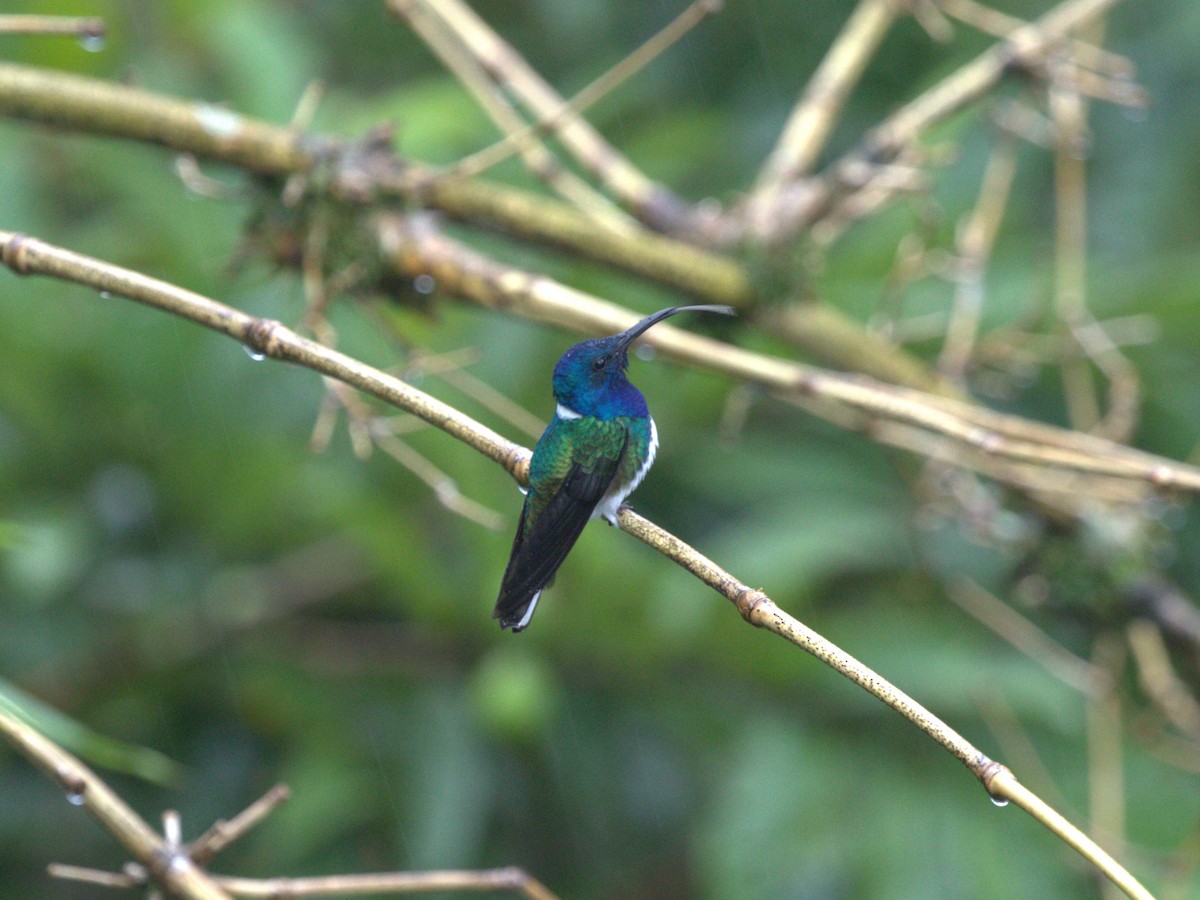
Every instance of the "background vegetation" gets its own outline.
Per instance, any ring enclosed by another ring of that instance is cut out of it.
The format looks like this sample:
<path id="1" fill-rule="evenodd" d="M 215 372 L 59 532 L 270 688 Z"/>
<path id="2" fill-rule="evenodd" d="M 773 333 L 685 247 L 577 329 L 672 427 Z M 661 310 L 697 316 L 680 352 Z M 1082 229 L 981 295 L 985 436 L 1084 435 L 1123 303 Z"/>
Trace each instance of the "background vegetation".
<path id="1" fill-rule="evenodd" d="M 1073 853 L 1016 810 L 996 810 L 955 762 L 889 710 L 796 650 L 742 625 L 728 604 L 645 546 L 610 528 L 589 528 L 524 636 L 500 635 L 489 617 L 521 498 L 502 470 L 432 428 L 403 436 L 487 510 L 482 523 L 451 513 L 414 474 L 378 451 L 362 460 L 341 428 L 323 453 L 309 446 L 324 390 L 312 373 L 253 360 L 236 344 L 172 318 L 45 279 L 22 280 L 0 272 L 0 677 L 70 716 L 57 736 L 123 771 L 111 780 L 146 816 L 179 808 L 189 837 L 284 780 L 294 798 L 220 860 L 220 871 L 259 875 L 522 865 L 562 896 L 852 897 L 1085 896 L 1100 890 Z M 1200 897 L 1196 738 L 1166 726 L 1129 662 L 1119 672 L 1118 765 L 1096 758 L 1095 705 L 986 629 L 946 597 L 966 577 L 1003 596 L 1081 657 L 1125 653 L 1124 565 L 1200 592 L 1200 518 L 1186 497 L 1097 516 L 1081 534 L 1060 535 L 997 490 L 991 542 L 915 459 L 696 369 L 635 359 L 632 376 L 649 398 L 663 441 L 656 469 L 635 497 L 636 506 L 906 689 L 1082 824 L 1118 790 L 1121 833 L 1101 835 L 1153 889 Z M 495 139 L 494 129 L 418 40 L 378 2 L 32 3 L 28 11 L 104 15 L 109 36 L 96 54 L 69 40 L 0 37 L 2 58 L 126 81 L 284 123 L 313 78 L 327 85 L 313 128 L 348 136 L 394 121 L 402 154 L 448 163 Z M 1187 0 L 1120 5 L 1107 21 L 1108 46 L 1132 59 L 1153 103 L 1142 113 L 1099 104 L 1090 116 L 1088 306 L 1100 320 L 1121 319 L 1143 394 L 1136 446 L 1186 460 L 1200 435 L 1198 105 L 1200 9 Z M 240 172 L 204 169 L 231 188 L 220 200 L 185 190 L 164 151 L 0 120 L 0 225 L 170 280 L 255 314 L 297 323 L 305 301 L 298 277 L 269 267 L 242 240 L 258 197 Z M 804 83 L 844 20 L 846 3 L 734 2 L 589 116 L 640 168 L 691 198 L 725 195 L 750 183 Z M 339 302 L 328 311 L 342 349 L 409 378 L 526 445 L 535 439 L 478 400 L 463 372 L 544 419 L 551 411 L 548 372 L 574 335 L 440 297 Z M 808 277 L 821 295 L 861 321 L 912 328 L 914 352 L 935 359 L 943 332 L 920 325 L 948 307 L 953 289 L 940 279 L 896 280 L 897 244 L 911 234 L 951 250 L 957 221 L 973 207 L 993 134 L 986 103 L 932 136 L 958 146 L 931 188 L 855 228 Z M 568 96 L 676 14 L 679 4 L 533 0 L 475 7 Z M 0 894 L 86 896 L 88 889 L 46 883 L 49 860 L 120 868 L 116 845 L 16 756 L 0 754 Z M 987 274 L 987 334 L 1054 334 L 1045 303 L 1053 282 L 1053 157 L 1023 145 L 1013 195 Z M 875 57 L 832 137 L 831 159 L 890 110 L 989 45 L 966 27 L 945 45 L 903 17 Z M 970 385 L 990 406 L 1069 425 L 1055 357 L 1029 350 L 980 362 Z M 582 263 L 485 239 L 485 245 L 570 284 L 646 312 L 678 297 Z M 1175 657 L 1182 685 L 1196 687 L 1195 647 Z M 1151 540 L 1125 548 L 1118 531 L 1131 514 Z M 108 748 L 74 723 L 165 756 Z M 1031 0 L 1004 7 L 1029 18 L 1046 8 Z M 730 422 L 729 405 L 750 400 L 745 423 Z M 795 352 L 758 335 L 746 339 L 785 356 Z M 397 343 L 376 325 L 381 314 L 405 337 Z M 512 162 L 497 177 L 533 184 Z M 438 353 L 462 368 L 439 375 Z"/>

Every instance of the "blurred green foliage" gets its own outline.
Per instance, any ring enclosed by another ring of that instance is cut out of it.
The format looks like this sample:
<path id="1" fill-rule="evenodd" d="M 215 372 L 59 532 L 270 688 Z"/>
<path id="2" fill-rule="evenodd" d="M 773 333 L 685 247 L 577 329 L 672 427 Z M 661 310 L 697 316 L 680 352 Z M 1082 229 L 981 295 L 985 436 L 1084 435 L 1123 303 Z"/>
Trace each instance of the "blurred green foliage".
<path id="1" fill-rule="evenodd" d="M 315 374 L 252 360 L 233 342 L 124 301 L 0 271 L 0 677 L 79 723 L 54 734 L 99 765 L 93 734 L 161 752 L 184 768 L 172 790 L 106 769 L 116 787 L 151 821 L 163 807 L 182 810 L 188 838 L 285 780 L 294 798 L 219 860 L 218 871 L 259 876 L 518 864 L 567 897 L 1042 897 L 1095 895 L 1095 883 L 1067 848 L 1014 809 L 996 810 L 962 767 L 890 711 L 784 643 L 745 627 L 726 603 L 641 544 L 594 525 L 574 551 L 526 635 L 499 634 L 489 616 L 521 498 L 503 471 L 432 429 L 405 438 L 507 523 L 495 532 L 451 514 L 419 480 L 381 454 L 358 460 L 342 430 L 323 454 L 308 447 L 323 388 Z M 981 545 L 913 499 L 914 462 L 771 401 L 756 402 L 736 436 L 718 436 L 730 383 L 709 374 L 635 359 L 632 376 L 649 398 L 663 439 L 659 460 L 635 505 L 931 706 L 984 750 L 1005 759 L 1077 822 L 1088 821 L 1083 701 L 946 601 L 942 579 L 965 574 L 999 588 L 1019 563 L 1014 554 Z M 495 138 L 484 117 L 381 2 L 23 0 L 8 10 L 104 15 L 110 34 L 97 54 L 70 40 L 0 37 L 3 58 L 134 83 L 285 122 L 310 79 L 329 85 L 314 127 L 349 135 L 390 120 L 403 153 L 447 162 Z M 1089 299 L 1098 316 L 1152 315 L 1162 329 L 1153 345 L 1131 350 L 1146 390 L 1139 445 L 1182 459 L 1200 434 L 1198 275 L 1200 7 L 1188 0 L 1119 6 L 1108 27 L 1113 48 L 1132 57 L 1154 101 L 1144 117 L 1097 105 L 1091 118 Z M 183 188 L 162 151 L 0 120 L 0 225 L 156 275 L 258 314 L 296 322 L 304 304 L 298 278 L 255 263 L 230 271 L 253 195 L 238 172 L 208 171 L 235 191 L 228 201 L 200 199 Z M 747 186 L 794 99 L 845 16 L 846 3 L 735 3 L 594 111 L 593 120 L 646 171 L 698 199 Z M 475 7 L 568 95 L 675 14 L 683 4 L 481 0 Z M 974 198 L 991 137 L 980 113 L 967 113 L 937 136 L 962 143 L 929 202 L 906 203 L 851 232 L 816 278 L 816 292 L 864 319 L 880 305 L 897 240 L 933 209 L 933 235 L 945 245 Z M 25 762 L 0 749 L 0 896 L 88 896 L 86 890 L 46 884 L 48 861 L 120 868 L 121 851 Z M 473 349 L 469 372 L 542 417 L 550 415 L 549 370 L 572 336 L 439 299 L 428 316 L 406 308 L 391 315 L 409 344 L 436 352 Z M 989 270 L 986 327 L 1013 324 L 1043 303 L 1051 285 L 1052 165 L 1045 152 L 1025 147 L 1008 217 Z M 1155 886 L 1200 816 L 1196 779 L 1125 741 L 1130 866 Z M 848 148 L 865 127 L 987 45 L 966 29 L 945 46 L 902 19 L 874 61 L 834 135 L 830 153 Z M 330 313 L 343 348 L 379 366 L 408 365 L 363 305 L 342 301 Z M 649 310 L 663 293 L 561 258 L 519 255 L 495 241 L 510 259 L 536 260 L 570 283 Z M 1192 508 L 1165 506 L 1170 575 L 1200 592 L 1200 526 Z M 1060 384 L 1052 371 L 1034 370 L 996 405 L 1061 423 Z M 533 440 L 437 376 L 409 367 L 413 382 L 519 440 Z M 951 288 L 923 282 L 900 300 L 905 315 L 946 309 Z M 1064 627 L 1056 636 L 1086 655 L 1087 638 Z M 1031 17 L 1047 4 L 1013 0 L 1005 9 Z M 1200 893 L 1192 866 L 1174 886 Z M 511 162 L 497 175 L 530 184 Z"/>

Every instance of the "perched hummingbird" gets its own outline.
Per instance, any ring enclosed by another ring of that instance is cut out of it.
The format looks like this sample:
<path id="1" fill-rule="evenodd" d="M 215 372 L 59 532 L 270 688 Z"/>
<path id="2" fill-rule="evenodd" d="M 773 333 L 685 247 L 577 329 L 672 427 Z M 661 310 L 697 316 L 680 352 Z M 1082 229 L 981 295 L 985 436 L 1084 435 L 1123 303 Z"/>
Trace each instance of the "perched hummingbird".
<path id="1" fill-rule="evenodd" d="M 589 519 L 601 516 L 614 525 L 622 503 L 644 478 L 654 460 L 659 438 L 642 393 L 626 378 L 629 346 L 654 324 L 683 311 L 702 311 L 733 315 L 731 307 L 706 305 L 666 308 L 648 316 L 624 332 L 609 337 L 586 340 L 570 347 L 553 368 L 553 392 L 557 404 L 555 415 L 535 446 L 529 468 L 529 484 L 511 552 L 493 614 L 502 628 L 520 632 L 528 626 L 543 589 L 548 586 Z"/>

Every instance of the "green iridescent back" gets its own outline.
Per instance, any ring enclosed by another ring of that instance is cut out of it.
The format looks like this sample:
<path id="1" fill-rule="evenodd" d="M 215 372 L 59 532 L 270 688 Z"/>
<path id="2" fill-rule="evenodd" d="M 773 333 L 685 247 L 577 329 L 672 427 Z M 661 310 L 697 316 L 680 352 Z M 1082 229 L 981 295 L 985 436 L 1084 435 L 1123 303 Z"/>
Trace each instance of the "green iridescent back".
<path id="1" fill-rule="evenodd" d="M 530 471 L 530 514 L 535 518 L 554 495 L 574 464 L 589 473 L 609 467 L 620 457 L 614 480 L 622 484 L 630 482 L 640 469 L 649 451 L 651 432 L 650 420 L 646 418 L 617 417 L 609 419 L 581 418 L 561 419 L 545 431 L 534 450 Z"/>

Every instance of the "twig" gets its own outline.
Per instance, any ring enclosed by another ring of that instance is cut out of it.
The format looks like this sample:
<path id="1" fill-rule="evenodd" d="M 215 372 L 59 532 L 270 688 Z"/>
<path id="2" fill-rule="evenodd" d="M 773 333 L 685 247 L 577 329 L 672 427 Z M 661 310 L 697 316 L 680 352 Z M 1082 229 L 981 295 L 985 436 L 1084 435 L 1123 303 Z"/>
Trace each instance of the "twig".
<path id="1" fill-rule="evenodd" d="M 194 900 L 230 900 L 232 896 L 267 897 L 373 893 L 412 893 L 428 891 L 505 891 L 519 893 L 531 900 L 555 900 L 555 895 L 521 869 L 514 867 L 490 870 L 393 873 L 302 878 L 253 879 L 211 875 L 203 871 L 202 865 L 268 815 L 288 794 L 285 786 L 277 786 L 229 822 L 219 822 L 189 847 L 182 845 L 179 813 L 170 810 L 163 814 L 164 836 L 159 836 L 94 772 L 18 718 L 0 708 L 0 736 L 64 788 L 73 805 L 84 806 L 138 861 L 119 873 L 57 863 L 49 864 L 48 873 L 54 877 L 114 888 L 140 887 L 152 878 L 173 895 Z"/>
<path id="2" fill-rule="evenodd" d="M 591 219 L 618 233 L 629 234 L 633 230 L 629 217 L 604 196 L 559 163 L 549 149 L 527 130 L 524 121 L 508 102 L 498 95 L 492 79 L 476 57 L 467 51 L 424 0 L 391 3 L 392 10 L 406 18 L 409 25 L 441 60 L 495 123 L 510 136 L 513 147 L 529 170 Z"/>
<path id="3" fill-rule="evenodd" d="M 1055 130 L 1055 207 L 1056 211 L 1054 311 L 1063 328 L 1086 356 L 1067 356 L 1060 363 L 1068 409 L 1076 426 L 1118 441 L 1128 440 L 1136 426 L 1141 383 L 1133 366 L 1108 337 L 1089 311 L 1086 299 L 1086 224 L 1087 202 L 1085 161 L 1089 139 L 1086 120 L 1088 106 L 1063 74 L 1077 68 L 1071 59 L 1057 59 L 1050 64 L 1049 106 Z M 1097 401 L 1089 362 L 1094 362 L 1109 380 L 1109 409 L 1102 415 Z"/>
<path id="4" fill-rule="evenodd" d="M 956 390 L 921 360 L 899 348 L 885 337 L 875 332 L 866 330 L 828 303 L 799 301 L 776 307 L 765 307 L 755 313 L 755 324 L 763 330 L 807 351 L 815 360 L 847 371 L 854 372 L 889 383 L 941 395 L 954 395 Z"/>
<path id="5" fill-rule="evenodd" d="M 928 128 L 958 112 L 988 93 L 1011 71 L 1026 68 L 1043 57 L 1072 31 L 1108 11 L 1122 0 L 1065 0 L 1033 23 L 1022 27 L 898 110 L 867 133 L 858 147 L 829 167 L 823 181 L 824 200 L 810 204 L 804 211 L 806 218 L 790 222 L 780 220 L 772 240 L 781 240 L 826 213 L 838 196 L 848 190 L 858 189 L 852 174 L 858 167 L 891 160 L 913 145 Z"/>
<path id="6" fill-rule="evenodd" d="M 762 167 L 746 206 L 752 234 L 765 230 L 765 222 L 777 204 L 778 194 L 785 185 L 807 174 L 823 149 L 847 97 L 900 12 L 900 4 L 894 0 L 860 0 L 808 83 L 797 105 L 793 110 L 776 145 Z"/>
<path id="7" fill-rule="evenodd" d="M 670 231 L 687 217 L 688 205 L 666 187 L 650 180 L 601 137 L 585 120 L 577 117 L 563 122 L 558 131 L 559 139 L 621 204 L 641 220 L 660 230 Z M 491 29 L 468 5 L 460 0 L 390 0 L 398 8 L 410 2 L 422 2 L 452 30 L 493 79 L 502 84 L 537 118 L 552 117 L 564 104 L 562 98 L 529 65 L 516 50 Z"/>
<path id="8" fill-rule="evenodd" d="M 933 124 L 960 110 L 988 92 L 1015 66 L 1027 66 L 1041 58 L 1070 32 L 1104 14 L 1122 0 L 1067 0 L 1052 9 L 1035 22 L 1014 31 L 1008 37 L 900 109 L 867 135 L 861 153 L 868 159 L 887 159 L 902 147 L 911 143 Z"/>
<path id="9" fill-rule="evenodd" d="M 1119 638 L 1109 632 L 1098 640 L 1092 656 L 1092 665 L 1104 676 L 1098 681 L 1097 688 L 1088 699 L 1087 718 L 1087 737 L 1090 826 L 1092 831 L 1120 852 L 1124 853 L 1125 789 L 1122 761 L 1122 725 L 1120 696 L 1116 689 L 1125 660 L 1125 649 Z"/>
<path id="10" fill-rule="evenodd" d="M 418 372 L 439 378 L 522 432 L 535 439 L 540 436 L 546 425 L 545 420 L 535 415 L 494 387 L 469 372 L 459 360 L 449 361 L 446 354 L 433 355 L 415 348 L 407 360 L 406 373 Z M 472 361 L 478 356 L 478 352 L 472 352 Z"/>
<path id="11" fill-rule="evenodd" d="M 378 447 L 429 486 L 440 503 L 451 511 L 490 530 L 497 530 L 503 526 L 505 520 L 498 512 L 463 495 L 454 480 L 426 457 L 385 429 L 369 428 L 372 439 Z"/>
<path id="12" fill-rule="evenodd" d="M 723 0 L 695 0 L 678 17 L 622 60 L 586 86 L 567 102 L 551 113 L 543 116 L 501 141 L 464 158 L 446 171 L 445 177 L 476 177 L 511 156 L 518 148 L 521 140 L 559 131 L 566 120 L 578 116 L 633 76 L 684 36 L 704 19 L 720 11 Z"/>
<path id="13" fill-rule="evenodd" d="M 1028 657 L 1057 679 L 1085 695 L 1090 695 L 1105 685 L 1102 674 L 1093 664 L 1071 652 L 1005 603 L 972 581 L 963 580 L 951 586 L 947 595 L 956 605 Z"/>
<path id="14" fill-rule="evenodd" d="M 907 0 L 907 6 L 913 17 L 931 39 L 940 43 L 947 43 L 953 39 L 954 33 L 952 24 L 933 0 Z"/>
<path id="15" fill-rule="evenodd" d="M 256 353 L 301 365 L 342 381 L 425 419 L 499 464 L 522 484 L 527 478 L 529 450 L 509 442 L 461 412 L 387 374 L 302 337 L 280 323 L 257 318 L 181 288 L 29 238 L 0 232 L 0 259 L 19 274 L 43 274 L 110 292 L 164 310 L 239 340 Z M 781 609 L 762 591 L 747 586 L 678 538 L 625 507 L 618 516 L 619 527 L 685 568 L 734 604 L 745 621 L 768 630 L 808 652 L 901 714 L 963 763 L 996 799 L 1013 800 L 1088 859 L 1132 897 L 1150 897 L 1137 881 L 1085 835 L 1020 784 L 1008 769 L 993 761 L 912 698 L 841 649 Z"/>
<path id="16" fill-rule="evenodd" d="M 0 15 L 0 35 L 72 36 L 86 40 L 98 41 L 103 39 L 105 32 L 105 23 L 103 19 L 94 17 L 79 17 L 44 15 Z"/>
<path id="17" fill-rule="evenodd" d="M 0 708 L 0 733 L 11 746 L 40 768 L 65 791 L 72 804 L 84 807 L 105 829 L 109 831 L 154 879 L 173 894 L 193 900 L 228 900 L 229 895 L 183 853 L 175 851 L 157 834 L 102 780 L 84 764 L 5 710 Z"/>
<path id="18" fill-rule="evenodd" d="M 932 433 L 899 422 L 879 420 L 861 428 L 878 442 L 923 456 L 946 467 L 970 470 L 1019 489 L 1040 502 L 1042 510 L 1051 520 L 1065 516 L 1073 521 L 1095 511 L 1098 504 L 1129 506 L 1146 502 L 1148 489 L 1145 485 L 1122 478 L 1064 471 L 1033 463 L 1014 463 L 954 445 Z M 843 427 L 854 428 L 853 421 L 841 423 Z M 816 415 L 822 415 L 822 410 L 810 409 Z M 825 418 L 833 418 L 825 411 Z"/>
<path id="19" fill-rule="evenodd" d="M 1007 38 L 1014 32 L 1028 24 L 1021 19 L 972 0 L 933 0 L 943 13 L 988 34 L 998 37 Z M 1114 78 L 1128 79 L 1134 75 L 1134 68 L 1128 59 L 1105 49 L 1075 38 L 1068 38 L 1065 43 L 1067 54 L 1080 63 Z"/>
<path id="20" fill-rule="evenodd" d="M 278 784 L 231 820 L 218 820 L 199 838 L 189 844 L 187 848 L 188 855 L 199 865 L 204 865 L 229 845 L 237 840 L 260 822 L 276 808 L 291 797 L 287 785 Z"/>
<path id="21" fill-rule="evenodd" d="M 406 872 L 287 878 L 258 879 L 216 876 L 215 880 L 233 896 L 256 898 L 339 896 L 382 893 L 401 894 L 436 892 L 470 892 L 501 891 L 518 893 L 531 900 L 555 900 L 555 895 L 521 868 L 510 867 L 490 870 L 466 871 Z"/>
<path id="22" fill-rule="evenodd" d="M 948 325 L 938 364 L 938 369 L 949 378 L 961 381 L 974 346 L 982 313 L 984 292 L 984 275 L 1007 204 L 1016 169 L 1017 146 L 1013 138 L 1002 135 L 990 155 L 974 210 L 961 228 L 958 237 L 958 257 L 955 274 L 955 296 L 952 316 Z"/>
<path id="23" fill-rule="evenodd" d="M 1060 80 L 1052 76 L 1049 94 L 1049 106 L 1056 133 L 1055 162 L 1055 199 L 1054 314 L 1063 327 L 1068 328 L 1086 318 L 1086 188 L 1084 160 L 1087 150 L 1086 106 L 1079 94 L 1061 86 Z M 1094 430 L 1100 418 L 1088 360 L 1073 356 L 1063 360 L 1061 370 L 1065 398 L 1072 424 L 1079 430 Z M 1050 71 L 1070 65 L 1064 60 L 1055 62 Z"/>
<path id="24" fill-rule="evenodd" d="M 1127 625 L 1127 640 L 1137 668 L 1138 683 L 1147 696 L 1181 732 L 1194 742 L 1200 745 L 1200 705 L 1185 683 L 1174 671 L 1161 631 L 1152 622 L 1136 617 Z"/>

